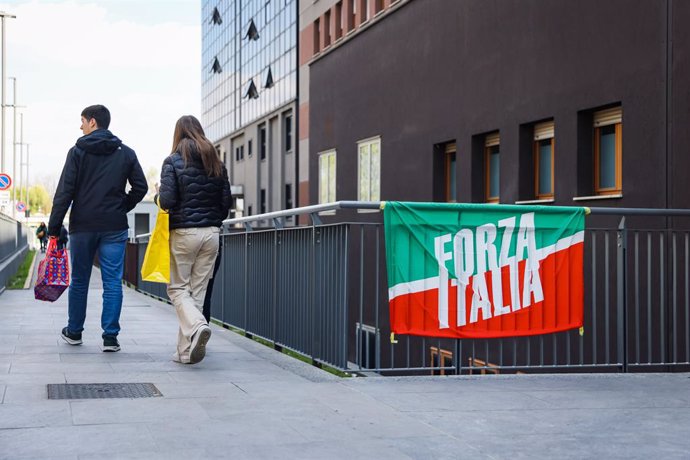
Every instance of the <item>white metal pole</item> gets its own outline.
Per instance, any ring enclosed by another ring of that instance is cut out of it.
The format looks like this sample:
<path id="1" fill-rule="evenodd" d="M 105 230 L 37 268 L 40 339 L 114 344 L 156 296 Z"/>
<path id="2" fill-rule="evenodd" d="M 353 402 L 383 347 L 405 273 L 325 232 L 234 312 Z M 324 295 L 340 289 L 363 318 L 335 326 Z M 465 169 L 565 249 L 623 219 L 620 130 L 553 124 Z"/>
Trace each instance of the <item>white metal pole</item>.
<path id="1" fill-rule="evenodd" d="M 6 102 L 5 98 L 6 82 L 6 39 L 5 16 L 1 16 L 2 42 L 2 62 L 1 79 L 2 77 L 1 92 L 1 128 L 0 145 L 2 158 L 0 168 L 0 172 L 5 172 L 5 110 Z"/>
<path id="2" fill-rule="evenodd" d="M 12 188 L 12 200 L 11 200 L 13 204 L 12 208 L 13 216 L 16 220 L 16 184 L 17 178 L 16 174 L 17 158 L 16 146 L 17 138 L 17 81 L 16 77 L 10 77 L 13 81 L 13 150 L 13 165 L 12 180 L 15 181 L 15 185 Z"/>
<path id="3" fill-rule="evenodd" d="M 1 159 L 0 164 L 0 172 L 5 172 L 5 111 L 6 103 L 5 99 L 6 79 L 6 29 L 5 18 L 15 18 L 16 16 L 3 12 L 0 12 L 0 26 L 2 30 L 2 40 L 1 55 L 2 67 L 0 77 L 2 81 L 0 85 L 0 89 L 1 93 L 0 97 L 1 103 L 0 110 L 1 114 L 0 119 L 1 126 L 0 131 L 0 155 Z"/>
<path id="4" fill-rule="evenodd" d="M 23 153 L 23 112 L 20 115 L 20 144 L 19 142 L 20 148 L 19 176 L 20 196 L 20 201 L 23 201 L 24 196 L 24 192 L 23 187 L 24 187 L 23 176 L 23 160 L 24 162 Z"/>
<path id="5" fill-rule="evenodd" d="M 29 149 L 30 145 L 28 143 L 26 146 L 27 150 L 26 155 L 26 184 L 27 182 L 26 191 L 26 204 L 25 217 L 26 217 L 30 207 L 30 198 L 29 189 L 30 181 L 29 174 L 30 154 Z"/>

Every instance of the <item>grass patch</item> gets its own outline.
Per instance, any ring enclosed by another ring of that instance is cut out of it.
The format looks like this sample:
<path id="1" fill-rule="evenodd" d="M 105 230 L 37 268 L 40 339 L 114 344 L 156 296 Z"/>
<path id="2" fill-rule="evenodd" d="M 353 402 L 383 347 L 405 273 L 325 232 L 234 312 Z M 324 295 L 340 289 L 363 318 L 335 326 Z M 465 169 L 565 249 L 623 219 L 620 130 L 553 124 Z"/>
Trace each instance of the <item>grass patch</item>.
<path id="1" fill-rule="evenodd" d="M 352 377 L 352 374 L 338 370 L 329 366 L 315 361 L 309 357 L 285 348 L 279 349 L 279 351 L 290 357 L 320 368 L 325 371 L 342 378 Z M 260 344 L 278 351 L 277 348 L 273 342 L 247 333 L 241 329 L 223 323 L 213 318 L 211 322 L 219 326 L 238 334 L 251 339 Z"/>
<path id="2" fill-rule="evenodd" d="M 7 289 L 23 289 L 26 280 L 29 275 L 29 271 L 36 251 L 34 250 L 29 250 L 24 260 L 18 269 L 17 273 L 9 280 L 7 285 Z"/>

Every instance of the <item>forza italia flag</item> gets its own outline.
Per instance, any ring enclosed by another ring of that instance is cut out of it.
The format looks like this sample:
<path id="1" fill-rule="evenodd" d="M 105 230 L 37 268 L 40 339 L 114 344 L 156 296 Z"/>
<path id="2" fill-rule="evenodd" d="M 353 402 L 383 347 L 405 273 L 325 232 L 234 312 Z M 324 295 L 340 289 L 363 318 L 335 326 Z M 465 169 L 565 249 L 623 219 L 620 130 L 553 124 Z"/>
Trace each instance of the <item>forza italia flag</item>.
<path id="1" fill-rule="evenodd" d="M 393 333 L 456 338 L 490 338 L 524 336 L 557 332 L 581 327 L 583 323 L 583 257 L 585 208 L 575 207 L 386 202 L 384 208 L 384 220 L 391 329 Z"/>

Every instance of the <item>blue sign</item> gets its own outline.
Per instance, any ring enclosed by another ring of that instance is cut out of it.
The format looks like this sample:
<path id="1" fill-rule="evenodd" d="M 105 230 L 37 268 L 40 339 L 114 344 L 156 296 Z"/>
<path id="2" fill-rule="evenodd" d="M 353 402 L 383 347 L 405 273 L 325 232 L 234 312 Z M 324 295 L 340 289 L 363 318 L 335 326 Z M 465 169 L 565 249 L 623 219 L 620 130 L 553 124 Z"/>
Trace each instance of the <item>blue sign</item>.
<path id="1" fill-rule="evenodd" d="M 0 173 L 0 191 L 2 190 L 6 190 L 10 188 L 12 184 L 12 180 L 10 176 L 9 175 L 4 173 Z"/>
<path id="2" fill-rule="evenodd" d="M 25 203 L 20 201 L 20 202 L 17 203 L 16 207 L 17 211 L 22 212 L 26 209 L 26 205 Z"/>

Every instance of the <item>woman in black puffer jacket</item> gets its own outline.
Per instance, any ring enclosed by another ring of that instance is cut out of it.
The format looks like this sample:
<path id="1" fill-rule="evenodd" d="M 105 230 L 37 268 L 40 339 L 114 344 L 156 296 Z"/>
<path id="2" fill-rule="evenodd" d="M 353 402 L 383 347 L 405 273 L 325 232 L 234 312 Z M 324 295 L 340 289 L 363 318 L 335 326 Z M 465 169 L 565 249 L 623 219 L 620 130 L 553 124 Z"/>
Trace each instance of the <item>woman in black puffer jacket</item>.
<path id="1" fill-rule="evenodd" d="M 206 137 L 198 120 L 192 116 L 183 116 L 176 122 L 172 152 L 163 162 L 159 192 L 155 199 L 159 206 L 169 212 L 170 246 L 171 263 L 170 280 L 167 291 L 178 317 L 179 323 L 177 350 L 173 357 L 176 362 L 195 364 L 204 358 L 206 345 L 212 333 L 202 313 L 205 292 L 212 273 L 219 246 L 219 233 L 222 222 L 227 216 L 231 201 L 230 187 L 227 172 L 213 145 Z"/>

